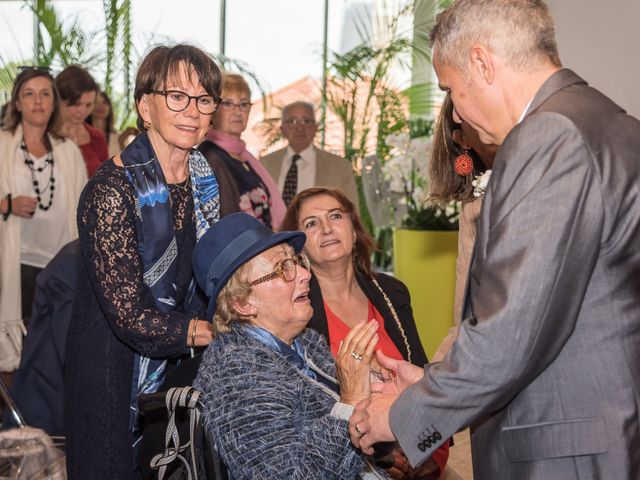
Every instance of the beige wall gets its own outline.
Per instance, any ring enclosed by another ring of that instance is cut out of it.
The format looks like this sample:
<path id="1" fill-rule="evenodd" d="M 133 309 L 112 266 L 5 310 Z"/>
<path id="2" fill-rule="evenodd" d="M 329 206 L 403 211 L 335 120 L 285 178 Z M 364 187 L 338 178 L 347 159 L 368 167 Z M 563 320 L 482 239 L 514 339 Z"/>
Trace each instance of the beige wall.
<path id="1" fill-rule="evenodd" d="M 557 25 L 557 34 L 561 58 L 565 66 L 574 70 L 593 86 L 599 89 L 635 117 L 640 118 L 640 0 L 547 0 L 553 12 Z"/>

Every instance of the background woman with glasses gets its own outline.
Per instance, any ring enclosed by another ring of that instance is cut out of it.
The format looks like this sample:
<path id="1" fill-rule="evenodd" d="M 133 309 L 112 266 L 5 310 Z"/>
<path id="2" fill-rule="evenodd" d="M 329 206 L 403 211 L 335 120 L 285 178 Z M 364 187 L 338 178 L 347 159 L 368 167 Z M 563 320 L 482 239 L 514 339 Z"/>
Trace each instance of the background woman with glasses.
<path id="1" fill-rule="evenodd" d="M 22 319 L 28 320 L 31 315 L 36 276 L 66 243 L 77 237 L 75 211 L 78 199 L 87 179 L 86 171 L 79 148 L 71 141 L 67 141 L 58 134 L 60 107 L 53 79 L 47 68 L 25 68 L 15 79 L 3 129 L 0 136 L 0 335 L 9 334 L 18 344 L 14 351 L 3 350 L 0 354 L 0 371 L 11 371 L 17 369 L 22 335 Z"/>
<path id="2" fill-rule="evenodd" d="M 140 478 L 134 461 L 141 433 L 137 410 L 137 395 L 156 390 L 177 359 L 189 353 L 189 347 L 207 345 L 212 339 L 210 323 L 198 320 L 200 305 L 194 303 L 191 254 L 196 242 L 219 216 L 218 183 L 206 160 L 194 147 L 202 141 L 217 103 L 221 78 L 219 69 L 207 54 L 192 46 L 178 45 L 173 47 L 157 46 L 142 61 L 137 74 L 134 94 L 138 113 L 138 128 L 143 131 L 127 148 L 104 164 L 90 180 L 81 197 L 78 210 L 78 226 L 84 267 L 78 280 L 77 299 L 67 339 L 65 391 L 65 421 L 68 473 L 70 479 L 115 479 Z"/>
<path id="3" fill-rule="evenodd" d="M 300 253 L 305 241 L 305 235 L 298 231 L 274 233 L 248 214 L 235 213 L 223 218 L 206 233 L 194 251 L 193 263 L 197 281 L 210 298 L 206 319 L 213 319 L 216 337 L 204 354 L 194 386 L 204 393 L 204 424 L 215 444 L 216 450 L 229 468 L 230 477 L 236 480 L 283 479 L 355 479 L 366 467 L 359 453 L 350 443 L 347 420 L 351 406 L 370 395 L 369 373 L 373 351 L 377 341 L 377 322 L 362 323 L 346 337 L 334 361 L 324 339 L 315 331 L 306 328 L 313 311 L 308 297 L 310 273 L 305 257 Z"/>
<path id="4" fill-rule="evenodd" d="M 246 148 L 246 144 L 241 138 L 241 134 L 246 128 L 251 106 L 251 93 L 247 82 L 238 74 L 225 73 L 223 76 L 221 101 L 212 118 L 212 126 L 200 148 L 219 178 L 222 213 L 242 211 L 254 216 L 269 228 L 278 228 L 285 212 L 285 206 L 277 186 L 265 168 Z"/>

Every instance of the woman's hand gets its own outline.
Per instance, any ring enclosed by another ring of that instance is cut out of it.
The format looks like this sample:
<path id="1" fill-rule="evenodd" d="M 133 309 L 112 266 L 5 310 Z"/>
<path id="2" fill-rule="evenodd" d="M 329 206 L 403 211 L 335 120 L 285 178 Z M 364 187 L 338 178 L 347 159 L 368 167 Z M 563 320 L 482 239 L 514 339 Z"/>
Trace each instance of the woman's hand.
<path id="1" fill-rule="evenodd" d="M 371 389 L 370 382 L 370 370 L 374 349 L 378 341 L 377 329 L 379 324 L 374 319 L 368 323 L 363 322 L 351 329 L 340 345 L 336 356 L 337 376 L 340 386 L 341 402 L 354 405 L 370 396 Z"/>
<path id="2" fill-rule="evenodd" d="M 436 462 L 431 457 L 418 467 L 412 467 L 402 449 L 397 444 L 394 448 L 390 455 L 393 459 L 393 465 L 384 471 L 393 479 L 416 480 L 424 480 L 437 479 L 439 475 L 439 468 Z"/>
<path id="3" fill-rule="evenodd" d="M 35 211 L 37 207 L 37 201 L 36 197 L 22 196 L 12 197 L 12 214 L 18 216 L 25 218 L 32 218 Z"/>
<path id="4" fill-rule="evenodd" d="M 200 319 L 194 319 L 189 322 L 187 344 L 191 347 L 208 345 L 214 339 L 213 329 L 212 331 L 213 326 L 210 322 Z"/>

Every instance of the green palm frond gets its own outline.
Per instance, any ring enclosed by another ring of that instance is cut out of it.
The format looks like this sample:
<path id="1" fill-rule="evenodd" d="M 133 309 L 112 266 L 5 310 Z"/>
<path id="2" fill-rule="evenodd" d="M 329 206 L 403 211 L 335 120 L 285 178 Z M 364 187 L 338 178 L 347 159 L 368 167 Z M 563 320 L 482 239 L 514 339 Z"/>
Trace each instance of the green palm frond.
<path id="1" fill-rule="evenodd" d="M 101 61 L 101 55 L 94 53 L 91 44 L 96 32 L 88 32 L 83 30 L 77 17 L 75 17 L 70 21 L 64 22 L 50 0 L 38 0 L 34 3 L 25 2 L 26 6 L 32 11 L 38 20 L 37 33 L 38 41 L 36 42 L 34 56 L 35 63 L 61 69 L 70 64 L 81 64 L 90 69 Z"/>
<path id="2" fill-rule="evenodd" d="M 131 76 L 130 70 L 132 61 L 131 16 L 131 7 L 130 0 L 103 0 L 103 7 L 105 19 L 105 26 L 106 68 L 104 86 L 106 92 L 111 95 L 116 78 L 120 76 L 124 77 L 124 92 L 130 92 Z"/>

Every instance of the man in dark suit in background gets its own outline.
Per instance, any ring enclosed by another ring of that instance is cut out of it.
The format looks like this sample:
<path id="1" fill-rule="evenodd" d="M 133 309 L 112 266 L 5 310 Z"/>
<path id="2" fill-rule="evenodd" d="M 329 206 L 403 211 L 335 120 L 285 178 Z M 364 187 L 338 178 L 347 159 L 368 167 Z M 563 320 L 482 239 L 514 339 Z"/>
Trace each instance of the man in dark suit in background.
<path id="1" fill-rule="evenodd" d="M 314 146 L 313 142 L 317 129 L 313 104 L 301 101 L 297 101 L 284 107 L 282 114 L 281 132 L 288 142 L 288 146 L 265 156 L 261 160 L 279 187 L 286 205 L 290 203 L 292 197 L 298 192 L 307 188 L 316 186 L 339 189 L 358 207 L 358 198 L 354 175 L 351 164 L 345 159 Z"/>
<path id="2" fill-rule="evenodd" d="M 441 88 L 450 93 L 458 116 L 474 126 L 483 142 L 501 145 L 483 203 L 459 336 L 443 361 L 419 368 L 380 357 L 381 364 L 398 370 L 398 383 L 357 406 L 350 420 L 351 440 L 369 454 L 373 443 L 397 438 L 412 464 L 421 464 L 447 438 L 470 424 L 475 479 L 640 479 L 640 207 L 640 123 L 570 70 L 562 69 L 557 50 L 553 20 L 543 0 L 458 0 L 439 16 L 433 31 L 434 63 Z"/>

